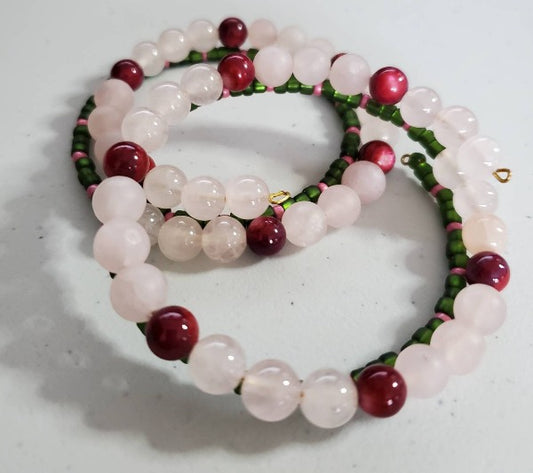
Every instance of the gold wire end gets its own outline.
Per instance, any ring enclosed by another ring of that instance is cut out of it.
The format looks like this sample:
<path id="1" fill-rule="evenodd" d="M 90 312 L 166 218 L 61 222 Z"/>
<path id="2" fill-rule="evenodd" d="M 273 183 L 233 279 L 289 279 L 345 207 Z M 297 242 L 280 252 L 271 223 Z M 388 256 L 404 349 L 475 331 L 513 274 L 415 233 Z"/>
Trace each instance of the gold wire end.
<path id="1" fill-rule="evenodd" d="M 404 165 L 409 165 L 409 163 L 411 155 L 409 154 L 405 154 L 400 158 L 400 162 Z"/>
<path id="2" fill-rule="evenodd" d="M 492 174 L 496 180 L 497 180 L 501 183 L 508 183 L 511 179 L 512 175 L 512 171 L 508 168 L 497 168 Z"/>
<path id="3" fill-rule="evenodd" d="M 269 200 L 270 204 L 275 205 L 279 205 L 283 203 L 288 200 L 291 196 L 290 192 L 283 190 L 270 194 L 269 196 Z"/>

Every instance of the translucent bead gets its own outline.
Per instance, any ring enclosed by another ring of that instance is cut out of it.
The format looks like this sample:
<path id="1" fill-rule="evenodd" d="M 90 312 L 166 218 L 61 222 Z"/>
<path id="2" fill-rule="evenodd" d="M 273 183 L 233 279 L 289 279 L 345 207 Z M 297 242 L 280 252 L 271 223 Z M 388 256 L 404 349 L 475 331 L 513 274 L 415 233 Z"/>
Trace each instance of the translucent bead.
<path id="1" fill-rule="evenodd" d="M 280 360 L 264 360 L 251 367 L 245 375 L 241 390 L 241 398 L 246 409 L 255 417 L 265 421 L 272 422 L 283 420 L 293 413 L 298 406 L 301 394 L 300 380 L 290 366 Z"/>
<path id="2" fill-rule="evenodd" d="M 245 373 L 245 355 L 240 345 L 232 338 L 226 335 L 216 334 L 200 339 L 194 347 L 188 359 L 188 367 L 194 383 L 200 390 L 209 394 L 218 395 L 231 393 L 241 380 Z"/>
<path id="3" fill-rule="evenodd" d="M 239 221 L 231 217 L 224 215 L 215 218 L 208 223 L 203 230 L 202 241 L 202 245 L 204 252 L 209 258 L 222 263 L 230 262 L 239 258 L 246 248 L 246 230 Z"/>
<path id="4" fill-rule="evenodd" d="M 133 110 L 124 117 L 122 124 L 122 135 L 124 140 L 136 143 L 145 149 L 146 152 L 150 153 L 164 146 L 168 138 L 168 124 L 161 116 L 146 108 L 138 108 Z"/>
<path id="5" fill-rule="evenodd" d="M 143 187 L 146 195 L 146 199 L 154 205 L 160 208 L 172 208 L 178 205 L 181 201 L 181 193 L 183 188 L 187 181 L 185 174 L 177 167 L 170 165 L 159 165 L 152 169 L 146 176 L 144 180 Z"/>
<path id="6" fill-rule="evenodd" d="M 438 94 L 432 89 L 425 87 L 416 87 L 407 91 L 400 103 L 400 109 L 402 117 L 407 124 L 416 127 L 428 127 L 434 120 L 437 114 L 442 108 L 441 100 Z"/>
<path id="7" fill-rule="evenodd" d="M 293 203 L 283 214 L 282 221 L 286 231 L 286 238 L 292 243 L 297 246 L 304 247 L 309 246 L 319 241 L 327 233 L 327 218 L 325 213 L 317 204 L 307 201 Z"/>
<path id="8" fill-rule="evenodd" d="M 478 121 L 474 114 L 467 108 L 459 106 L 452 106 L 441 110 L 436 116 L 431 126 L 437 140 L 447 148 L 455 150 L 467 139 L 478 133 Z"/>
<path id="9" fill-rule="evenodd" d="M 436 180 L 443 186 L 453 190 L 464 184 L 464 176 L 458 167 L 456 151 L 446 148 L 437 155 L 434 161 L 433 168 L 433 173 Z"/>
<path id="10" fill-rule="evenodd" d="M 472 255 L 484 251 L 490 251 L 498 253 L 502 253 L 506 247 L 507 235 L 506 225 L 501 219 L 496 216 L 491 214 L 487 215 L 479 215 L 475 214 L 464 222 L 462 231 L 463 241 L 467 249 Z"/>
<path id="11" fill-rule="evenodd" d="M 360 113 L 360 119 L 362 125 L 360 135 L 361 141 L 364 143 L 377 140 L 386 142 L 391 145 L 393 145 L 397 143 L 399 139 L 399 129 L 390 123 L 380 119 L 380 118 L 372 116 L 366 113 Z"/>
<path id="12" fill-rule="evenodd" d="M 136 222 L 131 220 L 120 218 L 116 218 L 105 223 L 97 232 L 94 239 L 93 248 L 94 257 L 101 266 L 112 273 L 116 273 L 125 267 L 132 266 L 145 262 L 150 250 L 150 240 L 145 230 Z"/>
<path id="13" fill-rule="evenodd" d="M 144 212 L 138 220 L 137 222 L 144 228 L 148 235 L 152 246 L 156 244 L 158 240 L 158 236 L 161 228 L 165 221 L 164 217 L 161 211 L 156 207 L 149 203 L 146 203 Z"/>
<path id="14" fill-rule="evenodd" d="M 207 20 L 196 20 L 190 24 L 186 31 L 186 35 L 189 40 L 191 48 L 200 52 L 207 52 L 216 46 L 218 41 L 218 29 L 214 24 Z"/>
<path id="15" fill-rule="evenodd" d="M 292 74 L 293 68 L 293 62 L 292 55 L 284 48 L 278 45 L 270 45 L 260 50 L 255 57 L 253 62 L 255 69 L 257 79 L 268 87 L 276 87 L 281 85 L 288 81 Z"/>
<path id="16" fill-rule="evenodd" d="M 442 353 L 431 346 L 424 344 L 413 344 L 400 352 L 395 363 L 395 369 L 401 374 L 405 381 L 407 386 L 409 396 L 417 398 L 428 398 L 434 396 L 442 391 L 448 382 L 450 371 Z"/>
<path id="17" fill-rule="evenodd" d="M 120 129 L 112 131 L 103 134 L 95 141 L 94 148 L 94 153 L 96 162 L 102 167 L 104 159 L 107 152 L 111 146 L 124 140 L 121 133 Z"/>
<path id="18" fill-rule="evenodd" d="M 334 56 L 336 51 L 332 43 L 328 40 L 324 38 L 314 38 L 307 43 L 307 46 L 314 47 L 318 48 L 325 53 L 328 59 L 330 59 Z"/>
<path id="19" fill-rule="evenodd" d="M 254 176 L 246 175 L 235 178 L 226 185 L 226 201 L 229 208 L 233 214 L 240 218 L 247 219 L 253 219 L 263 214 L 269 204 L 269 190 L 265 182 L 259 178 Z"/>
<path id="20" fill-rule="evenodd" d="M 339 228 L 353 224 L 359 216 L 361 209 L 361 202 L 356 192 L 350 187 L 343 185 L 334 185 L 324 190 L 319 197 L 317 204 L 324 211 L 326 215 L 328 225 L 334 228 Z"/>
<path id="21" fill-rule="evenodd" d="M 455 209 L 463 219 L 465 219 L 476 213 L 481 214 L 487 214 L 494 213 L 497 207 L 498 199 L 497 193 L 494 187 L 487 182 L 479 180 L 468 180 L 458 187 L 454 189 L 453 202 Z"/>
<path id="22" fill-rule="evenodd" d="M 102 105 L 104 106 L 97 107 L 92 111 L 88 118 L 88 127 L 91 137 L 96 140 L 111 132 L 120 132 L 122 120 L 124 116 L 123 112 L 114 107 L 107 105 Z"/>
<path id="23" fill-rule="evenodd" d="M 135 180 L 122 176 L 113 176 L 102 181 L 96 189 L 92 197 L 92 205 L 93 211 L 96 217 L 100 222 L 104 223 L 114 218 L 120 217 L 129 219 L 136 220 L 143 214 L 145 207 L 146 200 L 141 186 Z"/>
<path id="24" fill-rule="evenodd" d="M 188 68 L 183 75 L 181 79 L 181 87 L 188 95 L 192 103 L 201 106 L 210 104 L 218 100 L 221 95 L 223 88 L 223 82 L 221 76 L 215 68 L 207 64 L 197 64 Z"/>
<path id="25" fill-rule="evenodd" d="M 165 66 L 165 59 L 158 49 L 157 45 L 152 42 L 141 42 L 134 47 L 132 54 L 132 59 L 138 63 L 142 68 L 145 76 L 155 76 L 162 72 Z"/>
<path id="26" fill-rule="evenodd" d="M 346 168 L 341 180 L 341 183 L 353 189 L 357 194 L 363 204 L 370 203 L 380 198 L 386 188 L 386 178 L 384 173 L 378 165 L 368 161 L 357 161 Z"/>
<path id="27" fill-rule="evenodd" d="M 487 180 L 491 178 L 493 173 L 499 165 L 501 151 L 499 145 L 493 140 L 487 137 L 481 136 L 474 136 L 465 141 L 457 150 L 457 162 L 459 170 L 468 178 L 472 179 Z"/>
<path id="28" fill-rule="evenodd" d="M 311 423 L 319 427 L 326 428 L 334 428 L 339 427 L 345 424 L 352 418 L 356 411 L 358 399 L 357 391 L 354 383 L 350 376 L 333 369 L 321 369 L 310 374 L 304 381 L 302 385 L 302 396 L 300 407 L 303 414 Z"/>
<path id="29" fill-rule="evenodd" d="M 488 335 L 493 333 L 502 325 L 506 318 L 507 314 L 507 310 L 505 301 L 498 290 L 488 285 L 482 284 L 471 284 L 459 292 L 455 299 L 453 308 L 455 319 L 460 321 L 472 327 L 484 335 Z"/>
<path id="30" fill-rule="evenodd" d="M 167 29 L 160 34 L 157 45 L 159 52 L 166 61 L 175 62 L 179 62 L 185 59 L 188 55 L 191 49 L 191 46 L 189 40 L 183 31 L 179 29 Z"/>
<path id="31" fill-rule="evenodd" d="M 181 89 L 177 83 L 171 82 L 167 82 L 158 84 L 151 89 L 148 94 L 148 108 L 157 113 L 165 119 L 170 126 L 174 126 L 180 123 L 189 114 L 191 106 L 191 101 L 187 93 Z"/>
<path id="32" fill-rule="evenodd" d="M 131 87 L 125 82 L 119 79 L 112 79 L 105 80 L 97 89 L 94 95 L 94 101 L 97 106 L 109 105 L 125 113 L 126 113 L 133 107 L 134 101 L 134 93 Z"/>
<path id="33" fill-rule="evenodd" d="M 272 44 L 276 41 L 277 37 L 277 29 L 274 24 L 270 21 L 265 19 L 258 19 L 253 22 L 248 28 L 248 38 L 252 47 L 257 49 L 261 49 L 267 46 Z"/>
<path id="34" fill-rule="evenodd" d="M 329 78 L 332 86 L 341 94 L 350 95 L 362 93 L 368 85 L 371 74 L 369 66 L 365 59 L 358 55 L 354 54 L 346 54 L 336 59 L 331 68 Z"/>
<path id="35" fill-rule="evenodd" d="M 303 47 L 294 53 L 293 60 L 293 71 L 295 78 L 304 84 L 311 85 L 315 85 L 323 82 L 328 76 L 330 68 L 330 59 L 322 50 L 315 47 Z"/>
<path id="36" fill-rule="evenodd" d="M 307 36 L 304 31 L 300 28 L 296 26 L 289 26 L 284 28 L 280 31 L 277 39 L 277 43 L 281 46 L 288 50 L 290 53 L 294 53 L 303 47 L 304 47 L 307 41 Z"/>
<path id="37" fill-rule="evenodd" d="M 477 331 L 458 320 L 450 320 L 439 326 L 432 335 L 430 346 L 435 349 L 441 351 L 447 364 L 451 374 L 458 375 L 466 374 L 472 371 L 478 366 L 485 351 L 485 342 L 483 336 Z"/>
<path id="38" fill-rule="evenodd" d="M 158 242 L 160 250 L 169 260 L 181 262 L 191 260 L 199 254 L 202 248 L 202 229 L 199 223 L 191 217 L 185 216 L 175 216 L 166 221 L 161 227 L 158 236 Z"/>
<path id="39" fill-rule="evenodd" d="M 187 182 L 183 188 L 181 197 L 183 206 L 187 212 L 193 217 L 200 220 L 210 220 L 219 215 L 225 206 L 225 190 L 222 184 L 216 179 L 206 176 L 202 176 L 191 179 Z"/>
<path id="40" fill-rule="evenodd" d="M 139 264 L 139 265 L 127 267 L 118 272 L 111 282 L 110 297 L 113 308 L 120 316 L 127 320 L 138 323 L 147 321 L 150 317 L 152 312 L 160 308 L 166 303 L 167 293 L 167 282 L 162 272 L 157 268 L 148 264 Z"/>

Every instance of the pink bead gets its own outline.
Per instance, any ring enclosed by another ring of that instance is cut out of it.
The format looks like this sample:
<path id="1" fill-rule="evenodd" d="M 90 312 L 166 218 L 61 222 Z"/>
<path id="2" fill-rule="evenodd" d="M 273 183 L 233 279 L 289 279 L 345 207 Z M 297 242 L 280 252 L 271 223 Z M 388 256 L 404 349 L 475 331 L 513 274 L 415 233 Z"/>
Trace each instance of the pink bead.
<path id="1" fill-rule="evenodd" d="M 297 202 L 290 206 L 285 212 L 282 218 L 282 222 L 285 227 L 287 239 L 296 246 L 304 247 L 309 246 L 319 241 L 327 233 L 327 218 L 325 212 L 317 205 L 308 201 Z"/>
<path id="2" fill-rule="evenodd" d="M 133 107 L 134 101 L 134 93 L 131 87 L 125 82 L 119 79 L 112 78 L 105 81 L 101 84 L 99 86 L 95 92 L 94 97 L 95 104 L 98 106 L 108 105 L 116 108 L 120 110 L 124 113 L 126 113 Z"/>
<path id="3" fill-rule="evenodd" d="M 103 223 L 118 217 L 127 218 L 133 220 L 138 220 L 144 212 L 146 200 L 142 187 L 136 181 L 124 176 L 115 176 L 106 179 L 100 183 L 93 196 L 92 203 L 92 207 L 96 217 Z"/>
<path id="4" fill-rule="evenodd" d="M 399 102 L 408 90 L 408 83 L 407 78 L 402 71 L 395 67 L 384 67 L 373 74 L 370 80 L 370 93 L 375 100 L 384 105 L 393 105 Z"/>
<path id="5" fill-rule="evenodd" d="M 317 204 L 324 211 L 326 215 L 328 225 L 334 228 L 339 228 L 351 225 L 356 221 L 360 214 L 361 208 L 361 202 L 356 192 L 350 187 L 343 185 L 334 185 L 323 191 L 319 197 Z"/>
<path id="6" fill-rule="evenodd" d="M 386 180 L 385 175 L 379 166 L 369 161 L 358 161 L 348 166 L 341 179 L 341 183 L 350 187 L 357 193 L 362 203 L 365 204 L 375 201 L 384 193 L 386 186 Z"/>
<path id="7" fill-rule="evenodd" d="M 104 105 L 95 108 L 88 117 L 88 127 L 91 137 L 97 140 L 103 135 L 110 132 L 120 131 L 124 112 L 110 105 Z"/>

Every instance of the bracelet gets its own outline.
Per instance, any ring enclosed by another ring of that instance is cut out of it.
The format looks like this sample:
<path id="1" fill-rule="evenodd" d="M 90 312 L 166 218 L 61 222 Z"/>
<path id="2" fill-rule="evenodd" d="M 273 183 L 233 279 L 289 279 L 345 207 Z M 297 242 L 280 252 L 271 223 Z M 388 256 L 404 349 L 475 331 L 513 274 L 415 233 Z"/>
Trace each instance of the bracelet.
<path id="1" fill-rule="evenodd" d="M 390 352 L 347 375 L 332 369 L 320 369 L 301 382 L 288 364 L 277 360 L 263 360 L 245 371 L 244 353 L 236 341 L 225 335 L 212 335 L 199 340 L 197 320 L 188 310 L 178 306 L 163 307 L 166 282 L 161 272 L 132 252 L 133 259 L 126 259 L 112 281 L 111 292 L 112 304 L 126 307 L 125 313 L 150 319 L 140 325 L 153 352 L 164 359 L 181 359 L 188 362 L 194 382 L 202 390 L 215 395 L 234 391 L 241 395 L 245 406 L 254 416 L 267 421 L 278 421 L 290 415 L 299 405 L 304 416 L 317 426 L 328 428 L 337 427 L 349 421 L 358 406 L 370 414 L 379 417 L 389 417 L 401 409 L 407 394 L 417 397 L 428 397 L 440 391 L 445 385 L 450 374 L 465 374 L 476 367 L 484 350 L 484 336 L 496 330 L 506 318 L 506 307 L 500 292 L 509 281 L 509 266 L 498 253 L 505 243 L 503 222 L 491 214 L 495 206 L 493 195 L 468 177 L 494 175 L 507 182 L 511 171 L 504 169 L 505 177 L 495 168 L 498 152 L 492 140 L 477 136 L 472 113 L 459 107 L 439 113 L 434 132 L 445 137 L 446 150 L 429 130 L 406 125 L 402 116 L 409 116 L 409 105 L 401 104 L 402 115 L 386 93 L 392 76 L 397 76 L 397 69 L 385 68 L 374 74 L 370 86 L 372 98 L 352 89 L 355 83 L 358 89 L 365 86 L 360 77 L 343 74 L 336 78 L 339 62 L 361 67 L 361 58 L 346 54 L 335 61 L 329 72 L 330 82 L 321 86 L 340 109 L 364 106 L 368 112 L 404 128 L 412 139 L 421 143 L 431 157 L 436 157 L 435 172 L 421 153 L 402 156 L 402 163 L 409 166 L 425 188 L 437 200 L 448 236 L 447 251 L 450 268 L 445 284 L 445 293 L 435 306 L 435 316 L 423 327 L 415 332 L 398 354 Z M 108 221 L 98 231 L 95 241 L 110 242 L 106 249 L 111 256 L 126 244 L 133 248 L 142 241 L 149 242 L 148 236 L 134 218 L 125 216 L 125 208 L 111 210 Z M 79 165 L 84 171 L 80 180 L 86 189 L 96 184 L 94 168 Z M 292 29 L 277 38 L 282 43 L 290 39 L 288 47 L 298 42 L 299 32 Z M 475 211 L 464 223 L 455 209 L 461 207 L 464 213 Z M 292 65 L 288 80 L 276 87 L 288 87 L 294 83 Z M 235 27 L 229 31 L 243 30 L 244 23 L 230 18 Z M 196 22 L 189 29 L 197 33 L 199 23 L 208 30 L 206 22 Z M 466 120 L 468 126 L 457 127 L 454 117 Z M 267 45 L 258 52 L 267 57 L 272 51 Z M 281 77 L 259 77 L 259 67 L 255 76 L 267 82 Z M 286 210 L 304 202 L 287 201 Z M 279 75 L 279 69 L 270 66 L 267 71 Z M 455 192 L 442 186 L 447 180 Z M 466 138 L 456 151 L 452 148 Z M 386 85 L 378 87 L 383 77 Z"/>

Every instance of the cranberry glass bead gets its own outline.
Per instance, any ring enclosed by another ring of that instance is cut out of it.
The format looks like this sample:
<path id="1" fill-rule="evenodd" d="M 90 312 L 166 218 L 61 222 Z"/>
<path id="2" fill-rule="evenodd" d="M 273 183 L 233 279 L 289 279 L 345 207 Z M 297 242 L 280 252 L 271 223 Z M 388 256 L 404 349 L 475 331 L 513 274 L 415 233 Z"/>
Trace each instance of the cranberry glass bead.
<path id="1" fill-rule="evenodd" d="M 466 268 L 466 277 L 469 284 L 479 283 L 488 285 L 493 287 L 499 291 L 503 290 L 508 284 L 510 277 L 510 269 L 508 264 L 504 258 L 498 254 L 487 251 L 483 251 L 472 256 L 468 262 Z"/>
<path id="2" fill-rule="evenodd" d="M 197 321 L 191 312 L 184 308 L 179 306 L 168 306 L 153 312 L 151 317 L 146 326 L 146 338 L 148 346 L 155 355 L 166 360 L 176 360 L 181 359 L 189 355 L 198 340 L 199 329 Z"/>
<path id="3" fill-rule="evenodd" d="M 369 414 L 376 417 L 389 417 L 395 414 L 401 409 L 405 402 L 407 394 L 407 388 L 404 380 L 398 371 L 387 365 L 371 365 L 362 371 L 356 383 L 359 397 L 359 404 L 362 409 Z"/>
<path id="4" fill-rule="evenodd" d="M 224 87 L 232 91 L 241 91 L 247 88 L 252 82 L 255 76 L 255 69 L 252 60 L 243 54 L 239 53 L 232 53 L 224 57 L 218 65 L 218 71 L 222 78 Z"/>
<path id="5" fill-rule="evenodd" d="M 136 90 L 141 87 L 144 79 L 144 73 L 140 65 L 136 62 L 130 59 L 121 60 L 114 64 L 109 75 L 113 78 L 119 79 L 125 82 L 134 90 Z"/>
<path id="6" fill-rule="evenodd" d="M 369 161 L 379 166 L 384 173 L 390 172 L 394 166 L 396 160 L 393 148 L 386 142 L 378 140 L 374 140 L 366 143 L 359 149 L 359 158 L 362 160 Z"/>
<path id="7" fill-rule="evenodd" d="M 239 48 L 245 41 L 247 37 L 247 28 L 243 21 L 237 18 L 231 17 L 224 20 L 220 23 L 218 31 L 220 40 L 225 47 L 232 48 Z"/>
<path id="8" fill-rule="evenodd" d="M 140 146 L 134 142 L 122 141 L 110 147 L 105 156 L 103 165 L 105 174 L 109 177 L 119 175 L 128 177 L 138 182 L 142 181 L 148 171 L 150 163 L 149 158 L 145 150 Z"/>
<path id="9" fill-rule="evenodd" d="M 370 79 L 369 85 L 371 94 L 374 99 L 384 105 L 393 105 L 399 102 L 408 90 L 408 83 L 407 78 L 403 72 L 397 68 L 388 66 L 381 69 L 374 73 Z"/>
<path id="10" fill-rule="evenodd" d="M 272 255 L 278 252 L 284 247 L 286 240 L 286 233 L 283 224 L 277 218 L 265 216 L 261 216 L 254 219 L 248 227 L 246 233 L 248 246 L 256 254 L 265 256 Z"/>

